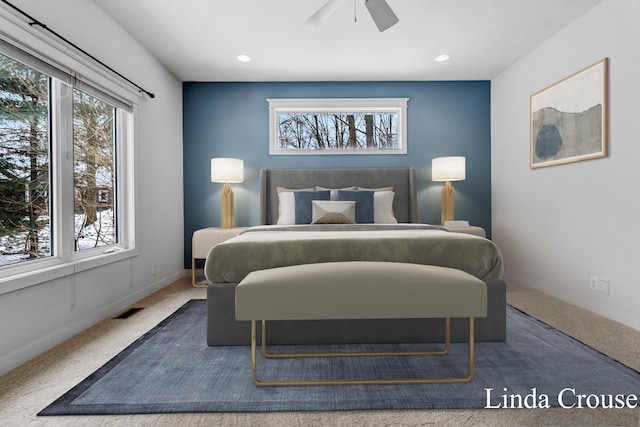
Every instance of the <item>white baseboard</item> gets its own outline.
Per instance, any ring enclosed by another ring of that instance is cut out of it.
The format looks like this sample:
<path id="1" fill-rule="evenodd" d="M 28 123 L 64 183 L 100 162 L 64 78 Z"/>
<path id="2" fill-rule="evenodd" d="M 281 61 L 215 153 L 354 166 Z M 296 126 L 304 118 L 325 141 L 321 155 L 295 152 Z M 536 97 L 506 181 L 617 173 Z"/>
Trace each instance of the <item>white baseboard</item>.
<path id="1" fill-rule="evenodd" d="M 178 271 L 144 287 L 131 294 L 100 309 L 74 319 L 65 325 L 62 325 L 53 332 L 47 335 L 29 343 L 18 349 L 0 358 L 0 375 L 3 375 L 83 331 L 108 318 L 120 312 L 140 300 L 162 288 L 182 278 L 183 276 L 182 272 Z"/>

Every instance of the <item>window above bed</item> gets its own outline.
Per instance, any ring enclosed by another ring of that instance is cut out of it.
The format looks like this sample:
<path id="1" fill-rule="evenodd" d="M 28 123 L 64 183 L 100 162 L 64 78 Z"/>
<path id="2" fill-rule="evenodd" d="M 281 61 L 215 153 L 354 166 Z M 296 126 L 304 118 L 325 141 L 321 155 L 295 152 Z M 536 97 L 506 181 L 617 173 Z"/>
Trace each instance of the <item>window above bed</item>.
<path id="1" fill-rule="evenodd" d="M 269 123 L 270 144 L 269 151 L 271 155 L 319 154 L 407 154 L 407 128 L 406 111 L 409 98 L 341 98 L 301 99 L 268 99 L 270 116 Z"/>

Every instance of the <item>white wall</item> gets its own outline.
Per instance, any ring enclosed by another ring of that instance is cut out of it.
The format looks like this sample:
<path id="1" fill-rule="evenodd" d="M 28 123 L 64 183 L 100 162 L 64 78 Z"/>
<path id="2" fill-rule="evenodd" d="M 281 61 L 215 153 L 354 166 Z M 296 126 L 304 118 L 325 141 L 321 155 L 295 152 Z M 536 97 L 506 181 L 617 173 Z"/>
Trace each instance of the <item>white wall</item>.
<path id="1" fill-rule="evenodd" d="M 183 261 L 182 122 L 182 84 L 92 2 L 84 0 L 58 0 L 54 2 L 44 2 L 40 0 L 11 0 L 14 4 L 86 50 L 113 68 L 156 95 L 155 99 L 140 98 L 136 120 L 136 168 L 137 221 L 136 239 L 139 255 L 126 260 L 6 294 L 0 295 L 0 375 L 103 319 L 111 316 L 143 297 L 184 275 Z M 156 264 L 156 275 L 151 274 L 151 265 Z"/>
<path id="2" fill-rule="evenodd" d="M 537 289 L 640 330 L 640 281 L 637 270 L 640 259 L 640 190 L 640 146 L 636 126 L 640 120 L 640 28 L 637 24 L 640 8 L 638 0 L 605 0 L 492 80 L 492 216 L 493 238 L 504 254 L 506 278 Z M 603 58 L 609 57 L 609 157 L 533 170 L 529 168 L 529 102 L 531 94 Z M 604 295 L 590 289 L 591 275 L 611 279 L 610 295 Z"/>

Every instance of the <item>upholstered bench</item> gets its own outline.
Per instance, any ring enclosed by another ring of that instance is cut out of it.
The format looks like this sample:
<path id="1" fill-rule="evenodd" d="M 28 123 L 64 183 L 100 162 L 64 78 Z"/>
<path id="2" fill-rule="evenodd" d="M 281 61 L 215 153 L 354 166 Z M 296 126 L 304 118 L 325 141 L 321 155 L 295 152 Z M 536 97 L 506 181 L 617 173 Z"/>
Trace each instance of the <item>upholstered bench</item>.
<path id="1" fill-rule="evenodd" d="M 318 385 L 341 384 L 393 384 L 470 382 L 473 377 L 474 318 L 487 316 L 487 295 L 486 284 L 481 280 L 459 270 L 435 266 L 400 263 L 356 261 L 289 266 L 252 272 L 245 277 L 236 288 L 236 320 L 251 320 L 252 374 L 254 385 Z M 446 318 L 444 348 L 434 351 L 391 353 L 269 353 L 266 348 L 266 320 L 386 319 L 396 318 Z M 466 376 L 449 378 L 355 379 L 323 380 L 259 380 L 257 376 L 256 335 L 256 320 L 262 320 L 262 352 L 265 357 L 277 358 L 292 357 L 343 356 L 440 355 L 449 353 L 450 341 L 450 318 L 469 318 L 468 363 L 468 372 Z"/>

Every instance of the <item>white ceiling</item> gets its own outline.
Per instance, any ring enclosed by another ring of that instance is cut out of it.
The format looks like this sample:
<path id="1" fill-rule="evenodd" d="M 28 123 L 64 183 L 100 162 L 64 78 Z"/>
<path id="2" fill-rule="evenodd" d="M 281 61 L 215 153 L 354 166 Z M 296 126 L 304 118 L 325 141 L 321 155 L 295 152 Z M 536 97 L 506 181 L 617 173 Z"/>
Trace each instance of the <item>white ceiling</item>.
<path id="1" fill-rule="evenodd" d="M 286 81 L 365 80 L 489 80 L 602 0 L 387 0 L 399 19 L 399 23 L 382 34 L 378 31 L 364 5 L 364 0 L 345 0 L 341 7 L 319 27 L 303 24 L 327 0 L 321 0 L 92 0 L 97 4 L 172 71 L 181 81 Z M 441 53 L 450 54 L 450 61 L 440 63 L 433 59 Z M 253 59 L 246 64 L 235 59 L 240 54 L 247 54 Z M 354 8 L 358 20 L 354 24 Z"/>

